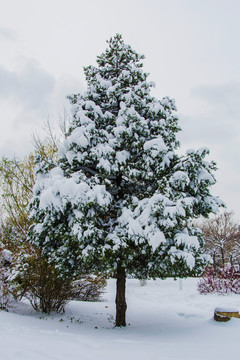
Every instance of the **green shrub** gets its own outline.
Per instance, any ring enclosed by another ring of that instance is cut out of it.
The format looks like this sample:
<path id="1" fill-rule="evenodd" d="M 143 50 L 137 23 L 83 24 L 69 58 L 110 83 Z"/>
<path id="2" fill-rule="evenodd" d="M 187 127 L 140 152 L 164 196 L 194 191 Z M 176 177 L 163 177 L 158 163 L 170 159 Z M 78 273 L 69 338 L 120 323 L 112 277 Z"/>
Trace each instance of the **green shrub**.
<path id="1" fill-rule="evenodd" d="M 72 282 L 71 299 L 75 300 L 86 301 L 99 301 L 102 293 L 103 293 L 104 288 L 106 285 L 106 278 L 101 274 L 97 274 L 99 275 L 89 275 L 81 276 L 79 279 Z"/>
<path id="2" fill-rule="evenodd" d="M 69 295 L 71 292 L 71 280 L 67 279 L 62 279 L 53 265 L 50 265 L 47 261 L 41 254 L 40 250 L 29 246 L 27 253 L 25 248 L 20 254 L 15 255 L 15 262 L 12 268 L 12 273 L 11 282 L 15 284 L 14 294 L 15 298 L 20 299 L 24 297 L 28 299 L 35 310 L 48 314 L 53 311 L 60 312 L 64 312 L 65 306 L 69 299 Z"/>

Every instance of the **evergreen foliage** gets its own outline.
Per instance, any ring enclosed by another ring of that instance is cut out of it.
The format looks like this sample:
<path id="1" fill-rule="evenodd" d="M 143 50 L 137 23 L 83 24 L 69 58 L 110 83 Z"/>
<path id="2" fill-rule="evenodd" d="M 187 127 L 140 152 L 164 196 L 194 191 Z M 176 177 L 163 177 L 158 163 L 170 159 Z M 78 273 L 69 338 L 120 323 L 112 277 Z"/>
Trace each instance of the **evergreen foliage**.
<path id="1" fill-rule="evenodd" d="M 203 244 L 200 231 L 191 226 L 191 220 L 201 215 L 206 217 L 211 212 L 215 213 L 222 204 L 219 199 L 211 195 L 209 188 L 216 182 L 213 173 L 216 169 L 216 163 L 204 160 L 209 149 L 190 150 L 183 156 L 179 156 L 177 134 L 180 130 L 174 99 L 166 97 L 161 100 L 154 98 L 150 93 L 153 83 L 147 81 L 148 75 L 142 68 L 143 56 L 138 54 L 128 45 L 124 43 L 121 35 L 117 35 L 108 42 L 108 49 L 97 58 L 98 67 L 90 66 L 84 68 L 88 87 L 85 93 L 70 96 L 73 114 L 72 121 L 63 144 L 59 150 L 59 158 L 57 163 L 47 163 L 39 156 L 37 160 L 36 183 L 30 209 L 32 225 L 29 234 L 30 240 L 40 248 L 63 276 L 74 275 L 87 271 L 91 272 L 98 271 L 111 274 L 116 271 L 119 264 L 130 274 L 139 278 L 172 276 L 177 277 L 190 276 L 201 272 L 207 261 L 201 250 Z"/>

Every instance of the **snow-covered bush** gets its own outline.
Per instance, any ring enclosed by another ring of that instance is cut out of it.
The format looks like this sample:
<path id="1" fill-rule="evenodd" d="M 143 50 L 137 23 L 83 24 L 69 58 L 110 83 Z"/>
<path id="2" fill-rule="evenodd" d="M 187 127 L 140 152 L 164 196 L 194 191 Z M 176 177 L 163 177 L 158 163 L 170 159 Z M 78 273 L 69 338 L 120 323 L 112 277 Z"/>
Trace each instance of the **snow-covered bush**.
<path id="1" fill-rule="evenodd" d="M 214 293 L 225 294 L 231 293 L 240 294 L 240 270 L 239 266 L 227 266 L 223 269 L 219 267 L 216 271 L 213 267 L 208 267 L 205 272 L 203 276 L 200 280 L 198 284 L 198 291 L 202 294 Z"/>
<path id="2" fill-rule="evenodd" d="M 10 302 L 11 297 L 8 291 L 8 285 L 6 279 L 6 277 L 1 268 L 0 271 L 0 310 L 7 310 Z"/>
<path id="3" fill-rule="evenodd" d="M 10 304 L 13 299 L 13 297 L 11 293 L 11 287 L 8 280 L 9 276 L 9 269 L 11 262 L 11 252 L 4 248 L 4 244 L 0 243 L 0 309 L 2 309 L 7 310 Z"/>

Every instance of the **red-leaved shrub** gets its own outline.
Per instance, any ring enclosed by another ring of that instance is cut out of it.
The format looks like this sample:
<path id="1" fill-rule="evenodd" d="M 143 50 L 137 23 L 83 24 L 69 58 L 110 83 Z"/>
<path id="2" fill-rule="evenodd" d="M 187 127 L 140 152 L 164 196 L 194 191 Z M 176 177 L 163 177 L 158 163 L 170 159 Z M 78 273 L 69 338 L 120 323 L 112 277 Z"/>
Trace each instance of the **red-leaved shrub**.
<path id="1" fill-rule="evenodd" d="M 203 276 L 200 280 L 198 284 L 198 290 L 201 294 L 216 293 L 223 294 L 227 294 L 231 293 L 240 294 L 240 270 L 239 266 L 226 266 L 224 269 L 220 268 L 216 269 L 215 271 L 213 267 L 207 267 Z"/>

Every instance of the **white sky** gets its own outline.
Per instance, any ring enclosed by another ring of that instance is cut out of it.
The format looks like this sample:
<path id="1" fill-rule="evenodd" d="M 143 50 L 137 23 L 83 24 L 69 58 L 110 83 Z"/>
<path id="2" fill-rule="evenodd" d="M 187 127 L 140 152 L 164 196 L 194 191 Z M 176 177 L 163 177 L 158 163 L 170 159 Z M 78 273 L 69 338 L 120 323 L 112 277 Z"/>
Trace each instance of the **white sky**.
<path id="1" fill-rule="evenodd" d="M 227 210 L 234 210 L 240 222 L 240 171 L 239 158 L 240 136 L 240 41 L 240 0 L 235 0 L 76 0 L 0 0 L 0 126 L 0 156 L 22 156 L 32 150 L 31 136 L 34 131 L 40 133 L 47 120 L 56 121 L 66 105 L 65 95 L 82 91 L 85 87 L 82 67 L 91 64 L 95 65 L 96 56 L 106 49 L 106 40 L 118 33 L 123 34 L 124 40 L 139 52 L 145 54 L 144 70 L 150 73 L 149 79 L 157 83 L 153 94 L 157 97 L 169 96 L 176 99 L 182 130 L 180 137 L 183 150 L 192 147 L 208 146 L 211 151 L 211 158 L 217 161 L 219 170 L 216 175 L 218 181 L 213 190 L 214 194 L 218 195 L 227 203 Z"/>

